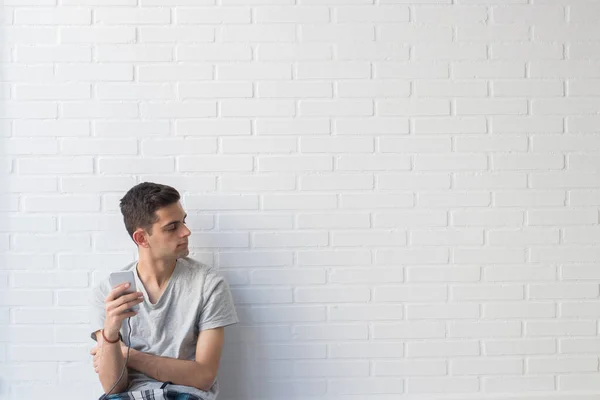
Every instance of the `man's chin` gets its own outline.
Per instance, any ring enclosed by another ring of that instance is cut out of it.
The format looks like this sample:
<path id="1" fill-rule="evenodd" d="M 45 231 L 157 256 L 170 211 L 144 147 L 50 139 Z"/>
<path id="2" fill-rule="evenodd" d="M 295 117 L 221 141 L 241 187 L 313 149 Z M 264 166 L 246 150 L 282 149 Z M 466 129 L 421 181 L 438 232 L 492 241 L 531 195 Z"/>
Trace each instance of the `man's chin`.
<path id="1" fill-rule="evenodd" d="M 185 248 L 181 249 L 178 253 L 178 258 L 185 257 L 187 257 L 188 256 L 190 252 L 188 247 L 186 246 Z"/>

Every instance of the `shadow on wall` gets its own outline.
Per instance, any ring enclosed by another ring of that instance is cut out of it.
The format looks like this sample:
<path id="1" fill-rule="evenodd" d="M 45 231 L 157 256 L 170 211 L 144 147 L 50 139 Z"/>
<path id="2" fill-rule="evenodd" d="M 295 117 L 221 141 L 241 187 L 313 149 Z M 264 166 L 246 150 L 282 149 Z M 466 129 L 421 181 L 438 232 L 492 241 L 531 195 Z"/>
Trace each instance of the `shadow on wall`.
<path id="1" fill-rule="evenodd" d="M 298 393 L 293 389 L 291 361 L 277 349 L 278 344 L 287 345 L 293 343 L 292 321 L 302 320 L 288 304 L 262 304 L 244 290 L 250 282 L 252 270 L 265 266 L 274 267 L 291 267 L 292 260 L 282 256 L 282 252 L 276 250 L 250 251 L 246 249 L 242 251 L 236 250 L 221 250 L 215 254 L 215 266 L 226 279 L 230 285 L 239 319 L 239 324 L 225 328 L 225 343 L 219 372 L 220 400 L 240 399 L 277 398 L 295 399 Z M 285 318 L 281 320 L 281 312 L 276 312 L 276 317 L 271 310 L 278 310 L 285 313 Z"/>
<path id="2" fill-rule="evenodd" d="M 18 207 L 18 202 L 16 196 L 10 195 L 9 179 L 9 175 L 12 171 L 12 161 L 6 152 L 6 138 L 10 136 L 11 132 L 10 127 L 10 121 L 6 119 L 6 99 L 10 98 L 9 86 L 5 84 L 0 84 L 0 293 L 7 291 L 8 287 L 7 257 L 6 253 L 9 248 L 9 238 L 8 231 L 10 230 L 9 223 L 6 213 L 16 206 Z M 6 55 L 6 33 L 4 28 L 4 24 L 0 20 L 0 65 L 5 65 L 8 61 Z M 6 337 L 5 333 L 9 320 L 9 312 L 8 308 L 0 307 L 0 337 Z M 6 398 L 8 395 L 8 381 L 10 376 L 0 376 L 0 398 Z M 7 343 L 0 341 L 0 363 L 7 361 Z M 4 69 L 0 67 L 0 82 L 5 82 Z M 4 15 L 4 10 L 3 3 L 0 3 L 0 15 Z M 0 305 L 4 304 L 0 301 Z"/>

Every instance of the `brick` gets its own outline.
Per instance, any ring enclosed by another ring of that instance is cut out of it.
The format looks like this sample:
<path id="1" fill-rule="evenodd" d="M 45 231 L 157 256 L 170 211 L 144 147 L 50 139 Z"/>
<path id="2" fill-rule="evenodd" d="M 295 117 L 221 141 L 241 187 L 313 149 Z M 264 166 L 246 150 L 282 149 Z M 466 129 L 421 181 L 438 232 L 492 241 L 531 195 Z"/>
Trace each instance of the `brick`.
<path id="1" fill-rule="evenodd" d="M 221 191 L 227 192 L 252 191 L 285 191 L 294 190 L 296 186 L 294 176 L 272 176 L 240 175 L 232 176 L 228 175 L 226 176 L 221 176 L 219 181 Z"/>
<path id="2" fill-rule="evenodd" d="M 551 391 L 555 389 L 555 384 L 554 377 L 543 376 L 539 377 L 485 377 L 483 380 L 483 388 L 490 392 L 516 392 L 523 393 L 539 391 Z"/>
<path id="3" fill-rule="evenodd" d="M 342 194 L 340 197 L 340 207 L 350 209 L 384 209 L 411 208 L 414 204 L 413 196 L 409 194 L 392 194 L 367 193 L 363 194 Z M 386 220 L 393 224 L 399 221 L 394 218 L 401 219 L 408 214 L 400 212 L 393 214 L 383 213 L 375 215 L 375 225 L 386 227 L 382 222 Z M 412 221 L 416 221 L 422 218 L 426 218 L 430 216 L 436 218 L 430 213 L 425 212 L 421 214 L 415 214 L 416 218 Z M 409 224 L 411 219 L 401 221 Z M 393 227 L 388 224 L 387 227 Z"/>
<path id="4" fill-rule="evenodd" d="M 502 24 L 552 24 L 554 23 L 559 24 L 565 22 L 565 10 L 563 6 L 555 5 L 535 5 L 515 6 L 514 5 L 505 7 L 499 6 L 493 6 L 491 10 L 492 19 L 495 23 Z"/>
<path id="5" fill-rule="evenodd" d="M 244 171 L 252 171 L 253 167 L 253 161 L 251 156 L 181 156 L 178 160 L 178 171 L 194 171 L 215 172 L 219 171 L 223 172 Z"/>
<path id="6" fill-rule="evenodd" d="M 141 142 L 141 154 L 153 156 L 170 155 L 184 155 L 188 154 L 192 155 L 199 154 L 205 154 L 216 153 L 217 149 L 217 142 L 213 139 L 204 138 L 168 139 L 164 139 L 146 139 Z"/>
<path id="7" fill-rule="evenodd" d="M 394 231 L 371 230 L 367 231 L 345 231 L 333 232 L 333 240 L 332 242 L 334 246 L 403 246 L 407 244 L 407 236 L 405 232 L 401 231 Z"/>
<path id="8" fill-rule="evenodd" d="M 95 56 L 97 61 L 102 62 L 167 62 L 173 60 L 173 49 L 168 46 L 144 45 L 102 45 L 96 47 Z"/>
<path id="9" fill-rule="evenodd" d="M 428 79 L 449 78 L 449 67 L 448 63 L 440 62 L 422 61 L 420 62 L 382 62 L 374 63 L 374 77 L 378 79 Z"/>
<path id="10" fill-rule="evenodd" d="M 136 35 L 135 27 L 121 27 L 97 26 L 95 25 L 91 27 L 61 27 L 59 31 L 59 43 L 71 44 L 76 43 L 94 44 L 111 43 L 119 43 L 123 44 L 128 43 L 134 43 Z"/>
<path id="11" fill-rule="evenodd" d="M 359 43 L 347 43 L 337 42 L 335 48 L 335 55 L 338 60 L 367 60 L 371 61 L 400 60 L 409 60 L 409 47 L 402 43 L 361 42 Z"/>
<path id="12" fill-rule="evenodd" d="M 374 362 L 374 376 L 434 376 L 445 375 L 447 371 L 446 364 L 440 360 L 417 360 L 409 359 L 411 360 L 391 361 L 383 360 Z"/>
<path id="13" fill-rule="evenodd" d="M 506 282 L 518 282 L 541 281 L 551 281 L 556 280 L 556 267 L 534 266 L 524 265 L 522 266 L 492 266 L 483 268 L 483 277 L 485 281 Z"/>
<path id="14" fill-rule="evenodd" d="M 518 100 L 512 99 L 508 100 L 498 99 L 489 100 L 477 99 L 458 99 L 455 101 L 457 115 L 511 115 L 526 114 L 528 109 L 527 100 Z"/>
<path id="15" fill-rule="evenodd" d="M 304 23 L 326 23 L 330 21 L 330 12 L 328 7 L 298 7 L 280 6 L 278 7 L 258 7 L 255 11 L 255 22 L 260 24 L 265 23 L 295 23 L 299 24 Z M 347 21 L 350 22 L 358 22 L 356 21 Z"/>
<path id="16" fill-rule="evenodd" d="M 268 251 L 254 250 L 250 252 L 238 252 L 224 251 L 218 254 L 218 263 L 223 267 L 275 267 L 292 266 L 292 252 L 286 251 Z"/>
<path id="17" fill-rule="evenodd" d="M 525 318 L 529 319 L 534 318 L 552 318 L 556 316 L 556 308 L 555 304 L 546 302 L 534 302 L 528 301 L 527 304 L 511 302 L 513 303 L 487 303 L 483 305 L 483 317 L 487 319 L 520 319 Z"/>
<path id="18" fill-rule="evenodd" d="M 299 37 L 301 42 L 357 42 L 373 41 L 375 37 L 374 27 L 372 25 L 362 24 L 339 24 L 331 25 L 321 24 L 319 25 L 300 25 L 300 33 Z"/>
<path id="19" fill-rule="evenodd" d="M 368 333 L 368 329 L 367 325 L 362 323 L 358 324 L 352 324 L 307 325 L 298 325 L 293 328 L 294 336 L 299 340 L 344 340 L 367 339 Z"/>
<path id="20" fill-rule="evenodd" d="M 509 61 L 497 61 L 468 61 L 452 63 L 452 78 L 465 79 L 470 79 L 477 78 L 481 79 L 508 78 L 525 78 L 525 65 L 523 62 Z"/>
<path id="21" fill-rule="evenodd" d="M 447 153 L 451 151 L 451 138 L 393 138 L 381 137 L 378 141 L 378 147 L 380 152 L 385 153 Z"/>
<path id="22" fill-rule="evenodd" d="M 448 292 L 446 287 L 442 286 L 429 286 L 403 285 L 402 287 L 396 286 L 380 286 L 374 289 L 372 302 L 401 302 L 406 303 L 413 302 L 422 303 L 444 301 L 448 300 Z M 393 281 L 387 280 L 383 281 L 387 283 L 392 283 Z"/>
<path id="23" fill-rule="evenodd" d="M 209 42 L 213 42 L 215 38 L 214 28 L 202 27 L 192 26 L 192 27 L 176 25 L 176 26 L 155 27 L 153 26 L 139 26 L 137 29 L 139 33 L 139 43 L 173 43 L 177 44 L 186 43 Z M 177 54 L 179 54 L 179 46 L 177 49 Z"/>
<path id="24" fill-rule="evenodd" d="M 256 123 L 256 130 L 258 135 L 271 135 L 275 134 L 286 135 L 318 135 L 329 134 L 331 130 L 330 125 L 330 121 L 327 119 L 310 118 L 312 119 L 278 119 L 258 119 Z"/>
<path id="25" fill-rule="evenodd" d="M 336 208 L 337 203 L 337 199 L 335 195 L 327 194 L 276 194 L 270 195 L 263 195 L 262 202 L 262 208 L 266 210 L 282 210 L 305 209 L 331 209 Z"/>
<path id="26" fill-rule="evenodd" d="M 98 99 L 117 100 L 167 100 L 174 99 L 175 95 L 175 92 L 172 86 L 167 84 L 149 84 L 127 83 L 118 83 L 114 84 L 96 84 L 96 96 Z"/>
<path id="27" fill-rule="evenodd" d="M 359 287 L 345 287 L 342 289 L 333 287 L 331 288 L 296 288 L 294 292 L 294 300 L 298 303 L 303 303 L 324 302 L 329 304 L 334 303 L 361 302 L 369 301 L 370 296 L 370 292 L 369 288 Z"/>
<path id="28" fill-rule="evenodd" d="M 537 339 L 533 340 L 529 339 L 521 339 L 519 340 L 510 340 L 484 341 L 484 353 L 487 355 L 497 356 L 504 355 L 535 355 L 552 354 L 556 352 L 556 345 L 554 339 Z"/>
<path id="29" fill-rule="evenodd" d="M 556 80 L 534 80 L 528 79 L 526 80 L 500 80 L 492 82 L 492 92 L 494 96 L 501 97 L 531 96 L 542 97 L 561 97 L 564 95 L 563 82 Z"/>
<path id="30" fill-rule="evenodd" d="M 502 60 L 559 60 L 564 58 L 564 52 L 563 45 L 555 43 L 528 43 L 500 44 L 491 44 L 491 59 Z"/>
<path id="31" fill-rule="evenodd" d="M 187 65 L 183 64 L 177 65 L 170 65 L 141 65 L 136 67 L 136 76 L 138 81 L 143 82 L 162 82 L 179 81 L 183 80 L 188 81 L 205 80 L 209 80 L 213 79 L 213 67 L 210 65 L 200 64 L 202 65 Z"/>
<path id="32" fill-rule="evenodd" d="M 122 25 L 169 24 L 171 21 L 170 10 L 165 8 L 138 8 L 134 7 L 128 8 L 120 8 L 102 7 L 94 10 L 94 23 L 98 24 L 115 25 Z"/>
<path id="33" fill-rule="evenodd" d="M 221 28 L 218 34 L 223 42 L 279 42 L 277 43 L 294 42 L 296 39 L 296 35 L 295 26 L 288 24 L 275 24 L 271 25 L 258 25 L 249 27 L 241 26 L 233 26 L 233 25 Z"/>
<path id="34" fill-rule="evenodd" d="M 414 128 L 415 134 L 461 134 L 484 133 L 487 131 L 487 124 L 485 119 L 480 117 L 437 117 L 433 118 L 414 118 Z"/>
<path id="35" fill-rule="evenodd" d="M 384 98 L 407 97 L 410 93 L 410 86 L 408 82 L 402 81 L 395 81 L 387 80 L 380 82 L 375 81 L 371 82 L 339 82 L 337 85 L 338 93 L 338 97 L 360 98 L 364 97 L 369 98 Z"/>
<path id="36" fill-rule="evenodd" d="M 116 120 L 104 121 L 98 120 L 92 122 L 94 132 L 96 136 L 103 137 L 111 137 L 115 136 L 122 137 L 141 137 L 157 135 L 167 135 L 170 131 L 170 129 L 168 121 L 151 121 L 153 122 L 136 120 Z"/>
<path id="37" fill-rule="evenodd" d="M 403 135 L 409 133 L 409 122 L 408 118 L 401 118 L 387 117 L 385 118 L 377 117 L 375 118 L 358 118 L 338 119 L 334 120 L 334 132 L 341 135 L 371 135 L 394 134 Z"/>
<path id="38" fill-rule="evenodd" d="M 11 26 L 5 23 L 4 28 L 4 38 L 7 44 L 23 44 L 44 46 L 47 45 L 56 45 L 58 38 L 58 29 L 53 27 L 36 27 L 26 26 L 28 27 Z"/>
<path id="39" fill-rule="evenodd" d="M 455 140 L 455 152 L 465 152 L 469 153 L 476 152 L 526 152 L 528 149 L 528 138 L 525 136 L 505 136 L 499 137 L 486 137 L 482 138 L 474 137 L 457 137 Z M 497 162 L 496 156 L 492 154 L 492 160 Z"/>
<path id="40" fill-rule="evenodd" d="M 600 77 L 600 73 L 598 70 L 600 66 L 600 62 L 596 61 L 577 61 L 568 60 L 564 61 L 531 61 L 529 71 L 531 77 L 536 78 L 591 78 L 589 77 L 595 78 Z"/>
<path id="41" fill-rule="evenodd" d="M 459 210 L 451 212 L 450 217 L 453 226 L 523 226 L 524 216 L 522 211 L 508 210 Z"/>
<path id="42" fill-rule="evenodd" d="M 313 82 L 259 82 L 257 86 L 257 97 L 268 98 L 329 98 L 333 97 L 333 89 L 331 83 Z"/>
<path id="43" fill-rule="evenodd" d="M 298 227 L 311 229 L 316 228 L 370 228 L 370 219 L 368 214 L 351 214 L 345 213 L 343 214 L 300 214 L 297 218 Z"/>
<path id="44" fill-rule="evenodd" d="M 290 80 L 292 77 L 292 69 L 290 65 L 278 63 L 277 64 L 269 63 L 253 63 L 249 65 L 240 63 L 232 65 L 217 65 L 216 72 L 217 79 L 222 80 Z"/>
<path id="45" fill-rule="evenodd" d="M 91 22 L 91 10 L 84 8 L 64 8 L 41 8 L 37 9 L 33 8 L 17 8 L 14 13 L 15 25 L 34 25 L 38 26 L 43 25 L 89 25 Z"/>
<path id="46" fill-rule="evenodd" d="M 411 170 L 411 165 L 410 160 L 407 156 L 399 155 L 391 155 L 342 155 L 337 158 L 336 165 L 336 170 L 345 171 L 376 171 L 399 170 Z"/>
<path id="47" fill-rule="evenodd" d="M 104 81 L 133 81 L 133 69 L 131 65 L 123 64 L 81 64 L 60 64 L 56 65 L 56 79 L 60 81 L 81 81 L 85 82 Z"/>
<path id="48" fill-rule="evenodd" d="M 334 190 L 338 191 L 349 190 L 373 190 L 374 181 L 373 176 L 369 174 L 344 174 L 334 173 L 336 174 L 318 175 L 309 175 L 300 177 L 300 191 L 330 191 Z"/>
<path id="49" fill-rule="evenodd" d="M 286 172 L 309 171 L 331 171 L 333 167 L 333 161 L 331 156 L 311 155 L 304 155 L 300 156 L 260 156 L 258 160 L 258 170 L 265 172 Z"/>
<path id="50" fill-rule="evenodd" d="M 567 84 L 567 91 L 569 96 L 592 96 L 598 91 L 596 91 L 600 86 L 600 79 L 570 79 Z M 573 117 L 568 119 L 570 123 L 570 121 L 577 121 L 574 125 L 575 127 L 580 126 L 585 126 L 585 122 L 593 119 L 595 117 Z"/>
<path id="51" fill-rule="evenodd" d="M 326 44 L 320 44 L 316 43 L 312 44 L 281 44 L 261 43 L 256 46 L 257 59 L 261 61 L 304 61 L 327 60 L 332 60 L 332 50 L 330 45 Z"/>
<path id="52" fill-rule="evenodd" d="M 529 41 L 529 32 L 530 28 L 527 24 L 519 25 L 512 24 L 500 25 L 467 24 L 457 26 L 457 41 L 460 42 L 499 42 L 518 42 Z"/>
<path id="53" fill-rule="evenodd" d="M 413 88 L 414 94 L 418 97 L 429 97 L 433 96 L 438 97 L 486 97 L 488 94 L 487 84 L 484 82 L 464 80 L 456 80 L 450 81 L 449 80 L 438 80 L 417 80 L 413 82 Z"/>
<path id="54" fill-rule="evenodd" d="M 411 116 L 434 115 L 450 115 L 450 104 L 448 100 L 440 99 L 410 99 L 408 100 L 377 100 L 376 103 L 377 114 L 384 116 L 396 115 Z"/>
<path id="55" fill-rule="evenodd" d="M 474 43 L 470 44 L 460 43 L 445 44 L 429 43 L 418 43 L 413 46 L 414 50 L 414 56 L 415 60 L 482 60 L 487 58 L 487 49 L 484 44 Z"/>
<path id="56" fill-rule="evenodd" d="M 175 127 L 175 134 L 180 135 L 193 136 L 198 135 L 215 136 L 226 136 L 251 135 L 251 120 L 239 119 L 235 119 L 223 119 L 201 120 L 196 120 L 192 119 L 188 120 L 177 120 Z"/>
<path id="57" fill-rule="evenodd" d="M 243 24 L 251 22 L 251 11 L 249 8 L 235 7 L 209 7 L 195 8 L 177 7 L 175 10 L 175 17 L 177 24 L 195 24 L 199 25 L 214 24 Z M 193 6 L 197 4 L 189 4 Z"/>
<path id="58" fill-rule="evenodd" d="M 535 116 L 493 116 L 491 119 L 491 133 L 538 133 L 542 134 L 557 133 L 563 132 L 563 118 L 559 117 Z"/>
<path id="59" fill-rule="evenodd" d="M 247 100 L 228 99 L 221 101 L 221 115 L 227 117 L 290 117 L 296 115 L 296 107 L 294 101 L 290 100 L 275 100 L 265 99 L 255 100 L 257 99 Z"/>
<path id="60" fill-rule="evenodd" d="M 537 357 L 526 360 L 527 370 L 533 373 L 563 373 L 586 372 L 596 371 L 596 360 L 591 357 L 576 357 L 558 356 L 560 357 Z M 560 383 L 564 383 L 562 376 Z M 582 385 L 578 385 L 579 389 Z"/>
<path id="61" fill-rule="evenodd" d="M 16 61 L 23 63 L 63 62 L 92 62 L 92 48 L 88 46 L 81 46 L 63 45 L 59 46 L 53 45 L 31 46 L 23 45 L 16 45 Z"/>
<path id="62" fill-rule="evenodd" d="M 338 100 L 301 100 L 299 103 L 299 116 L 372 116 L 374 111 L 373 103 L 371 100 L 361 99 L 353 100 L 342 99 Z"/>
<path id="63" fill-rule="evenodd" d="M 484 155 L 449 155 L 445 156 L 435 155 L 416 155 L 414 163 L 414 169 L 418 171 L 427 171 L 446 170 L 451 169 L 456 171 L 459 170 L 484 170 L 488 168 L 488 158 Z"/>
<path id="64" fill-rule="evenodd" d="M 448 336 L 452 338 L 487 338 L 510 337 L 520 337 L 522 333 L 521 321 L 489 321 L 467 322 L 459 321 L 461 322 L 451 322 L 448 326 Z M 497 372 L 488 371 L 484 364 L 489 362 L 481 359 L 480 363 L 472 364 L 457 360 L 451 362 L 451 367 L 454 365 L 461 373 L 467 375 L 476 374 L 477 369 L 476 365 L 478 364 L 486 374 L 502 373 L 493 367 L 489 369 Z M 513 369 L 522 370 L 522 362 L 515 364 L 515 360 L 511 360 L 510 364 Z M 516 365 L 521 366 L 521 368 L 517 368 Z M 492 361 L 488 363 L 494 364 Z"/>
<path id="65" fill-rule="evenodd" d="M 369 250 L 343 250 L 328 251 L 324 250 L 297 251 L 298 265 L 317 266 L 340 266 L 361 264 L 366 265 L 371 263 L 371 256 Z"/>
<path id="66" fill-rule="evenodd" d="M 454 253 L 454 261 L 461 264 L 473 264 L 485 262 L 509 264 L 513 264 L 525 262 L 526 255 L 524 249 L 519 248 L 501 247 L 496 248 L 476 249 L 465 249 L 467 248 L 456 249 Z"/>
<path id="67" fill-rule="evenodd" d="M 175 164 L 174 159 L 169 157 L 155 158 L 150 158 L 100 158 L 98 161 L 98 168 L 99 172 L 104 173 L 155 173 L 174 172 Z"/>
<path id="68" fill-rule="evenodd" d="M 411 304 L 407 305 L 407 319 L 412 320 L 424 319 L 428 320 L 435 319 L 475 319 L 479 318 L 479 308 L 477 304 L 464 303 L 464 304 L 431 305 L 423 305 Z"/>
<path id="69" fill-rule="evenodd" d="M 449 267 L 445 266 L 441 267 L 431 267 L 420 266 L 416 267 L 410 267 L 406 268 L 407 282 L 476 282 L 480 280 L 480 271 L 478 267 L 463 267 L 457 266 Z"/>
<path id="70" fill-rule="evenodd" d="M 152 119 L 185 118 L 214 117 L 217 115 L 217 107 L 215 102 L 188 100 L 186 101 L 147 102 L 142 102 L 140 105 L 140 113 L 143 118 Z"/>
<path id="71" fill-rule="evenodd" d="M 260 270 L 255 270 L 251 272 L 251 280 L 253 284 L 266 285 L 296 285 L 300 284 L 304 285 L 317 284 L 322 284 L 326 283 L 326 271 L 322 269 L 286 269 L 278 270 L 270 268 L 272 269 Z"/>
<path id="72" fill-rule="evenodd" d="M 96 195 L 83 195 L 79 196 L 65 195 L 58 195 L 36 196 L 32 195 L 30 196 L 26 196 L 23 200 L 23 204 L 25 212 L 88 212 L 99 211 L 100 207 L 100 198 Z"/>
<path id="73" fill-rule="evenodd" d="M 4 152 L 8 155 L 31 155 L 54 154 L 58 154 L 58 143 L 56 139 L 46 138 L 38 138 L 34 139 L 24 138 L 11 138 L 3 141 Z"/>
<path id="74" fill-rule="evenodd" d="M 89 157 L 77 157 L 75 158 L 54 158 L 32 159 L 21 159 L 17 160 L 17 169 L 20 174 L 54 174 L 93 173 L 93 160 Z"/>

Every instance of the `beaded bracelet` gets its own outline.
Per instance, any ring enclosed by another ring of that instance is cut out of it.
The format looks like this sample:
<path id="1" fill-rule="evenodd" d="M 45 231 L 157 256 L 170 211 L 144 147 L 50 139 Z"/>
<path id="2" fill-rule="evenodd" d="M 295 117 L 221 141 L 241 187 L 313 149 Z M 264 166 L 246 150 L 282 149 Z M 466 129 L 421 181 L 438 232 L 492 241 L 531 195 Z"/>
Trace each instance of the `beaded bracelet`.
<path id="1" fill-rule="evenodd" d="M 103 338 L 107 343 L 114 344 L 119 342 L 120 340 L 120 333 L 119 336 L 115 341 L 113 341 L 110 340 L 105 336 L 104 331 L 102 328 L 101 333 Z"/>

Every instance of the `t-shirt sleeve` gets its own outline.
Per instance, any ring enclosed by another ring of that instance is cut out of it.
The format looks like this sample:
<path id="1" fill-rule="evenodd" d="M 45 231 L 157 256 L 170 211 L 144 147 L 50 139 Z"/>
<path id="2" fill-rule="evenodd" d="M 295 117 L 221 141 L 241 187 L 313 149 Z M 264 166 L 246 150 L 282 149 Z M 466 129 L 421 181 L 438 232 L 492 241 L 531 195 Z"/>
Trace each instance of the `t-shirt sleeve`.
<path id="1" fill-rule="evenodd" d="M 105 299 L 107 294 L 104 293 L 102 285 L 98 285 L 92 289 L 89 299 L 90 327 L 91 330 L 90 335 L 92 339 L 96 340 L 95 336 L 95 332 L 103 328 L 104 327 L 105 313 Z"/>
<path id="2" fill-rule="evenodd" d="M 229 286 L 223 277 L 215 273 L 209 273 L 206 278 L 204 285 L 203 302 L 202 309 L 198 321 L 197 327 L 198 331 L 226 326 L 237 323 L 238 319 L 233 300 Z"/>

